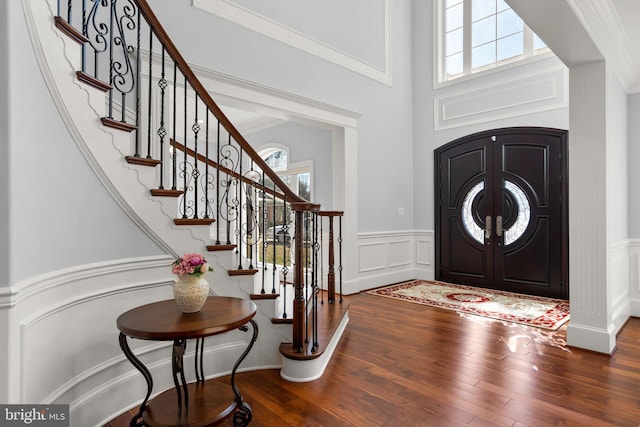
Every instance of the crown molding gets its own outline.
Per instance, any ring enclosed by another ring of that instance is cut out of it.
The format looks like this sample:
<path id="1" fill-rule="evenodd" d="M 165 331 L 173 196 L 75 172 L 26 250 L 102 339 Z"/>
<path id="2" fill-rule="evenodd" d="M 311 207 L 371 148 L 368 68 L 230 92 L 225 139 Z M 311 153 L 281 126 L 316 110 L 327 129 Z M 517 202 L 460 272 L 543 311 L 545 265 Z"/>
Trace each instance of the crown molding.
<path id="1" fill-rule="evenodd" d="M 608 61 L 612 69 L 627 92 L 631 92 L 640 74 L 640 68 L 633 61 L 625 46 L 629 39 L 621 19 L 612 0 L 567 0 L 567 2 L 578 18 L 601 52 Z"/>
<path id="2" fill-rule="evenodd" d="M 382 68 L 376 66 L 354 56 L 341 51 L 309 36 L 226 0 L 192 0 L 193 7 L 222 18 L 290 46 L 387 85 L 391 86 L 390 65 L 390 19 L 389 14 L 390 0 L 383 0 L 384 8 L 384 64 Z"/>

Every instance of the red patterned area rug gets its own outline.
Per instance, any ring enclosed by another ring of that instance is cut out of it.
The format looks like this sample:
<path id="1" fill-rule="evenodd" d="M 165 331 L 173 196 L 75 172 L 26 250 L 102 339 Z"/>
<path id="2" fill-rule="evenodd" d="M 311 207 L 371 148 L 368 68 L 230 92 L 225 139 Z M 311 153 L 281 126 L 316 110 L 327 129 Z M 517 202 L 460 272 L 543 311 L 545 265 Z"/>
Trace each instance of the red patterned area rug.
<path id="1" fill-rule="evenodd" d="M 532 296 L 474 287 L 422 280 L 414 280 L 368 291 L 370 294 L 432 306 L 474 315 L 536 327 L 548 330 L 556 330 L 569 320 L 569 301 Z"/>

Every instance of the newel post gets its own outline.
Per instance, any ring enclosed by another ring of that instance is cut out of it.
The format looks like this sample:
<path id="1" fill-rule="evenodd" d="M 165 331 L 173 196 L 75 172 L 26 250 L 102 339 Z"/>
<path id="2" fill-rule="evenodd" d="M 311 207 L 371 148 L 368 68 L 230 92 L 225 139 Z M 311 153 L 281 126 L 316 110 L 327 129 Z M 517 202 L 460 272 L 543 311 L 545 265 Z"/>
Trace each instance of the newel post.
<path id="1" fill-rule="evenodd" d="M 320 206 L 315 204 L 299 202 L 290 204 L 295 216 L 294 235 L 294 275 L 293 279 L 294 287 L 293 314 L 293 334 L 292 341 L 293 347 L 296 352 L 304 352 L 303 346 L 305 341 L 307 321 L 307 313 L 305 295 L 304 291 L 305 285 L 305 275 L 304 271 L 305 263 L 304 251 L 305 245 L 305 233 L 309 232 L 303 228 L 310 226 L 304 222 L 305 212 L 314 212 L 318 210 Z"/>

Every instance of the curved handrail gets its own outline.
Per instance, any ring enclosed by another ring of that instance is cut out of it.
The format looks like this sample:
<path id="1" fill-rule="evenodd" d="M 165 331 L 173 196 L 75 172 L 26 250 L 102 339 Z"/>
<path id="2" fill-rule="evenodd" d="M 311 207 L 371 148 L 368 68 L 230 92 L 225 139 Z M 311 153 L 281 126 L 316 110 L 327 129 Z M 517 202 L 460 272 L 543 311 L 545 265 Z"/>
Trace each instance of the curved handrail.
<path id="1" fill-rule="evenodd" d="M 266 163 L 258 154 L 222 111 L 196 76 L 187 63 L 162 26 L 150 7 L 146 0 L 133 0 L 138 4 L 140 12 L 146 19 L 152 31 L 164 46 L 170 57 L 171 57 L 196 93 L 225 129 L 243 149 L 247 154 L 284 193 L 288 200 L 296 202 L 309 203 L 293 192 L 271 168 Z"/>

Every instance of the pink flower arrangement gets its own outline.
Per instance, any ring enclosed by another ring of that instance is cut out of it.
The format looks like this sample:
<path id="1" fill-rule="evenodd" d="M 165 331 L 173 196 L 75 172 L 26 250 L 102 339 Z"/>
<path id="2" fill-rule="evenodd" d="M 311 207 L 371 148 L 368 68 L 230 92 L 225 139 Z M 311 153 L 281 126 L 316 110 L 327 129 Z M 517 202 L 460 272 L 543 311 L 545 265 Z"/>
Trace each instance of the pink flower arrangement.
<path id="1" fill-rule="evenodd" d="M 205 273 L 213 270 L 208 264 L 202 255 L 195 253 L 187 253 L 172 263 L 172 273 L 179 275 L 190 275 L 196 277 L 198 277 Z"/>

